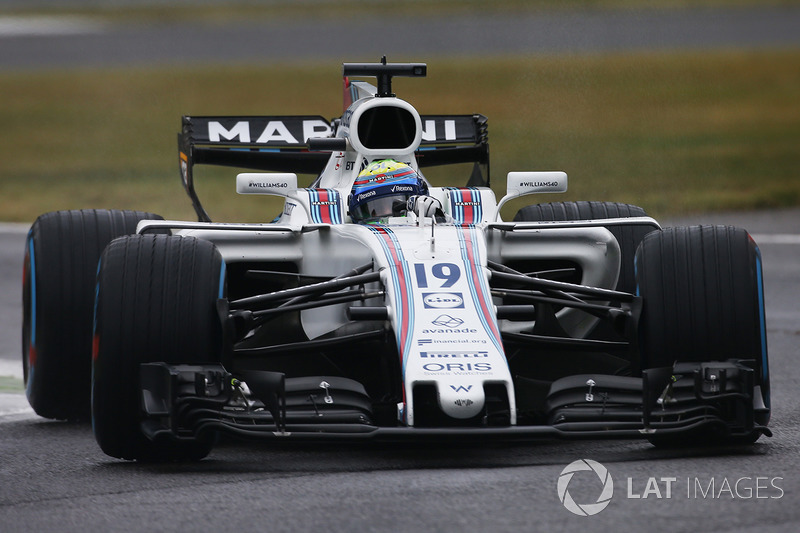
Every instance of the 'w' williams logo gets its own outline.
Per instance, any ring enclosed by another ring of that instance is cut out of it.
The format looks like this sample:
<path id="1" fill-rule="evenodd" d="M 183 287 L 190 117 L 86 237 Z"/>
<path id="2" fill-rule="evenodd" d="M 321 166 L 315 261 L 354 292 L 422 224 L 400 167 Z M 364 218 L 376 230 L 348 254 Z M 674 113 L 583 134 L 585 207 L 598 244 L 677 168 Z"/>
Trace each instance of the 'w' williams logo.
<path id="1" fill-rule="evenodd" d="M 454 390 L 456 392 L 468 392 L 472 389 L 472 385 L 465 386 L 461 385 L 460 386 L 450 385 L 450 388 Z"/>

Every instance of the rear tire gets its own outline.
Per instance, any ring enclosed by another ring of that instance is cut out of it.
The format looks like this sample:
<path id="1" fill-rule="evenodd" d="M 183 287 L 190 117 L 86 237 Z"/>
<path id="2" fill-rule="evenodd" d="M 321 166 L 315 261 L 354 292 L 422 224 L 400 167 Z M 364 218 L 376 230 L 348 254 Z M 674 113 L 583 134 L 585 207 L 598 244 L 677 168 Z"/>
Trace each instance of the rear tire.
<path id="1" fill-rule="evenodd" d="M 23 297 L 22 358 L 27 397 L 34 411 L 41 417 L 59 419 L 87 419 L 90 411 L 91 367 L 91 351 L 95 280 L 98 260 L 105 246 L 117 237 L 134 233 L 139 220 L 162 219 L 158 215 L 134 211 L 98 210 L 55 211 L 41 215 L 33 224 L 28 235 L 23 270 Z"/>
<path id="2" fill-rule="evenodd" d="M 610 202 L 588 201 L 578 201 L 576 202 L 556 202 L 526 206 L 520 209 L 514 219 L 516 221 L 557 221 L 580 220 L 592 220 L 637 217 L 647 216 L 643 208 L 630 204 Z"/>
<path id="3" fill-rule="evenodd" d="M 151 362 L 202 364 L 220 362 L 222 350 L 222 329 L 215 302 L 224 295 L 225 264 L 213 243 L 191 237 L 155 235 L 137 235 L 114 240 L 102 255 L 98 278 L 97 320 L 94 341 L 92 412 L 95 437 L 103 451 L 112 457 L 153 461 L 176 460 L 198 460 L 209 454 L 214 436 L 209 434 L 187 440 L 150 441 L 141 431 L 142 420 L 139 364 Z"/>
<path id="4" fill-rule="evenodd" d="M 576 202 L 556 202 L 531 205 L 520 209 L 513 221 L 546 222 L 587 220 L 604 220 L 622 218 L 647 217 L 645 210 L 638 206 L 623 203 L 591 201 L 580 201 Z M 658 226 L 652 222 L 639 224 L 609 224 L 605 226 L 615 237 L 620 247 L 620 267 L 619 276 L 615 290 L 623 292 L 634 293 L 635 287 L 634 257 L 637 249 L 645 235 L 655 230 Z M 619 340 L 623 336 L 609 323 L 601 320 L 591 332 L 589 338 L 604 340 Z"/>
<path id="5" fill-rule="evenodd" d="M 638 291 L 643 300 L 640 328 L 641 368 L 671 367 L 675 362 L 703 362 L 733 359 L 754 360 L 755 385 L 759 387 L 766 410 L 755 411 L 755 423 L 766 426 L 770 416 L 770 394 L 761 256 L 755 243 L 745 230 L 727 226 L 694 226 L 670 228 L 646 235 L 636 255 Z M 749 439 L 739 439 L 740 442 L 757 440 L 758 434 Z"/>
<path id="6" fill-rule="evenodd" d="M 578 202 L 557 202 L 531 205 L 520 209 L 514 218 L 514 221 L 527 222 L 541 222 L 587 220 L 600 220 L 620 218 L 646 217 L 647 215 L 643 208 L 629 204 L 609 202 L 596 202 L 580 201 Z M 621 251 L 621 263 L 619 279 L 615 290 L 626 292 L 633 292 L 635 285 L 635 279 L 633 265 L 633 260 L 636 250 L 645 234 L 653 230 L 653 226 L 625 225 L 610 225 L 606 227 L 612 233 L 619 243 Z"/>

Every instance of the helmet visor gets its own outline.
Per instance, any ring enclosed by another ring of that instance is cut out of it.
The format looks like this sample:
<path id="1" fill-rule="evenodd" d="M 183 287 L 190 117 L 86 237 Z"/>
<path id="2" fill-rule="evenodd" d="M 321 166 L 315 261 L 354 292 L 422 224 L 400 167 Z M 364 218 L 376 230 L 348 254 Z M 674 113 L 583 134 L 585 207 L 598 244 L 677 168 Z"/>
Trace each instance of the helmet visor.
<path id="1" fill-rule="evenodd" d="M 356 206 L 351 213 L 351 216 L 354 220 L 361 221 L 378 218 L 396 216 L 402 216 L 405 214 L 407 207 L 408 194 L 395 194 L 384 196 L 366 201 Z"/>

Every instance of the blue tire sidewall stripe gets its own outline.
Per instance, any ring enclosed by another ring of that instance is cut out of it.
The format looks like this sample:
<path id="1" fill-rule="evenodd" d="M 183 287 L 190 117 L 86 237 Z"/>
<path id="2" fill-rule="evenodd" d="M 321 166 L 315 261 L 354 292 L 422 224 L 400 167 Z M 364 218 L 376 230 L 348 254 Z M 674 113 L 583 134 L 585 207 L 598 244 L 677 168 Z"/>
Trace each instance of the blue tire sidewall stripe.
<path id="1" fill-rule="evenodd" d="M 755 245 L 756 257 L 757 293 L 758 301 L 759 323 L 761 347 L 761 383 L 765 384 L 769 383 L 768 355 L 767 348 L 765 306 L 761 253 L 759 248 Z M 762 393 L 766 407 L 770 408 L 770 396 L 769 389 L 767 386 L 765 390 L 762 386 Z"/>
<path id="2" fill-rule="evenodd" d="M 218 299 L 223 299 L 225 292 L 226 270 L 226 263 L 223 258 L 221 262 L 220 270 L 219 283 L 218 295 Z"/>
<path id="3" fill-rule="evenodd" d="M 33 391 L 33 387 L 35 368 L 30 363 L 30 349 L 35 351 L 36 341 L 36 321 L 37 314 L 36 303 L 37 299 L 36 294 L 36 270 L 33 235 L 32 229 L 28 234 L 27 241 L 29 260 L 29 268 L 30 304 L 30 338 L 29 340 L 30 344 L 28 352 L 22 355 L 28 359 L 28 371 L 26 387 L 26 396 L 30 399 Z"/>

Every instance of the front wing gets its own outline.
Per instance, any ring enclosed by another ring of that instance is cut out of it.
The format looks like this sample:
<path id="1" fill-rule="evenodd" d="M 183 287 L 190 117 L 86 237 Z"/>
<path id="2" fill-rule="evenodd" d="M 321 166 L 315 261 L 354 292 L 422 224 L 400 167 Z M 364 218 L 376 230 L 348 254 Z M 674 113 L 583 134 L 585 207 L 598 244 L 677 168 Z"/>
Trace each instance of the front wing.
<path id="1" fill-rule="evenodd" d="M 163 363 L 141 364 L 142 431 L 151 439 L 192 439 L 208 432 L 218 432 L 249 439 L 272 440 L 285 438 L 307 440 L 330 439 L 391 441 L 416 440 L 445 440 L 453 438 L 487 439 L 508 441 L 547 438 L 646 438 L 654 440 L 696 433 L 724 438 L 770 434 L 769 429 L 754 422 L 754 387 L 753 370 L 747 361 L 731 360 L 711 363 L 677 363 L 672 367 L 644 370 L 642 378 L 591 374 L 575 375 L 558 380 L 551 386 L 542 423 L 511 425 L 501 417 L 485 418 L 483 426 L 411 427 L 386 422 L 386 417 L 357 382 L 345 378 L 321 376 L 289 378 L 280 373 L 263 371 L 229 372 L 221 365 L 171 365 Z"/>

